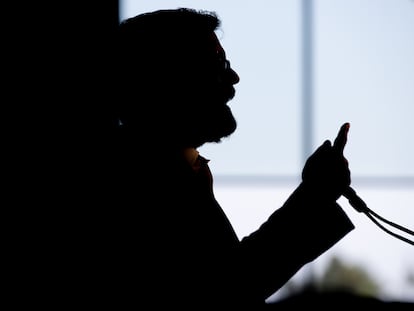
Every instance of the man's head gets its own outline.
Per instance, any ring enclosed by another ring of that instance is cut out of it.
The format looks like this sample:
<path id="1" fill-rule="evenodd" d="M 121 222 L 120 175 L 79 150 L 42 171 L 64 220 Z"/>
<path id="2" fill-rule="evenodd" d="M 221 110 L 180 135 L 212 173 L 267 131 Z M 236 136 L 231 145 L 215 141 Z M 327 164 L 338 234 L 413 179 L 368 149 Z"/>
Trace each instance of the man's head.
<path id="1" fill-rule="evenodd" d="M 203 12 L 187 9 L 177 9 L 175 10 L 163 10 L 142 14 L 123 21 L 119 28 L 119 49 L 120 73 L 119 78 L 122 102 L 119 106 L 120 119 L 124 126 L 140 132 L 142 138 L 154 139 L 157 143 L 188 147 L 197 147 L 207 142 L 218 142 L 222 138 L 231 134 L 236 128 L 236 122 L 227 103 L 234 95 L 235 91 L 233 85 L 239 81 L 237 74 L 233 71 L 215 34 L 220 24 L 218 17 L 212 12 Z"/>

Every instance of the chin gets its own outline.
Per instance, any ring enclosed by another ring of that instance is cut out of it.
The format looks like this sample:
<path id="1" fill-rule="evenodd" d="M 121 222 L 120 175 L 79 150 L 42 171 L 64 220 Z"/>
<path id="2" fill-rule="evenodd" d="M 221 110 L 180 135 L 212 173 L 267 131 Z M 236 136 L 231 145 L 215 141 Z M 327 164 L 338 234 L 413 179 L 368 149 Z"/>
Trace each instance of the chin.
<path id="1" fill-rule="evenodd" d="M 219 119 L 216 119 L 215 122 L 210 122 L 215 125 L 213 127 L 208 133 L 209 139 L 208 141 L 213 142 L 221 142 L 222 138 L 224 138 L 228 137 L 236 131 L 237 127 L 237 123 L 230 109 L 226 106 L 228 108 L 226 113 L 221 115 L 223 116 Z"/>

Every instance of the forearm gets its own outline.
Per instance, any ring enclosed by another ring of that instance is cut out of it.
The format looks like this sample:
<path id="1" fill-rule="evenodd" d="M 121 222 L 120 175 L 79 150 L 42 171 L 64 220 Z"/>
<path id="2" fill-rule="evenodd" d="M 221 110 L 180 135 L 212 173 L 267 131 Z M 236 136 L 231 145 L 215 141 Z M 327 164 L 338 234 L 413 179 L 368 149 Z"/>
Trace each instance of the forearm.
<path id="1" fill-rule="evenodd" d="M 257 286 L 263 285 L 263 296 L 269 296 L 282 286 L 305 264 L 315 259 L 335 244 L 355 227 L 341 208 L 336 202 L 325 200 L 323 196 L 311 191 L 301 184 L 292 194 L 281 208 L 275 211 L 259 229 L 241 241 L 241 250 L 245 265 L 253 283 Z"/>

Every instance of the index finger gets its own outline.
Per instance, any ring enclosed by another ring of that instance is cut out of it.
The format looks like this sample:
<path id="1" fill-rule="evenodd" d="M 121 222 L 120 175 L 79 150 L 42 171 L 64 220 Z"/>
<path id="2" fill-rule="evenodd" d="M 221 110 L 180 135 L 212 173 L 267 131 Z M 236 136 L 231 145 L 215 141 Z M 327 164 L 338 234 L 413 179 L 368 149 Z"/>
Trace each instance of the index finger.
<path id="1" fill-rule="evenodd" d="M 348 123 L 344 123 L 341 127 L 336 138 L 335 139 L 333 144 L 333 148 L 342 154 L 347 141 L 347 136 L 350 126 L 350 124 Z"/>

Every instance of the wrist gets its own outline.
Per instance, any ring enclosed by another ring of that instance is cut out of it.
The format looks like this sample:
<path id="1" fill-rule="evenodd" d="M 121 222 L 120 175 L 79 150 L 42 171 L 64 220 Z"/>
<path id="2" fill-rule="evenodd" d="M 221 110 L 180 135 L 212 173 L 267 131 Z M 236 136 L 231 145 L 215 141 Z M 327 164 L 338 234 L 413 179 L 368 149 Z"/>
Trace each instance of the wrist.
<path id="1" fill-rule="evenodd" d="M 332 189 L 332 187 L 326 185 L 326 186 L 318 184 L 306 182 L 307 181 L 302 181 L 300 185 L 299 185 L 297 189 L 301 196 L 305 200 L 309 202 L 322 203 L 335 203 L 340 196 L 339 192 Z"/>

